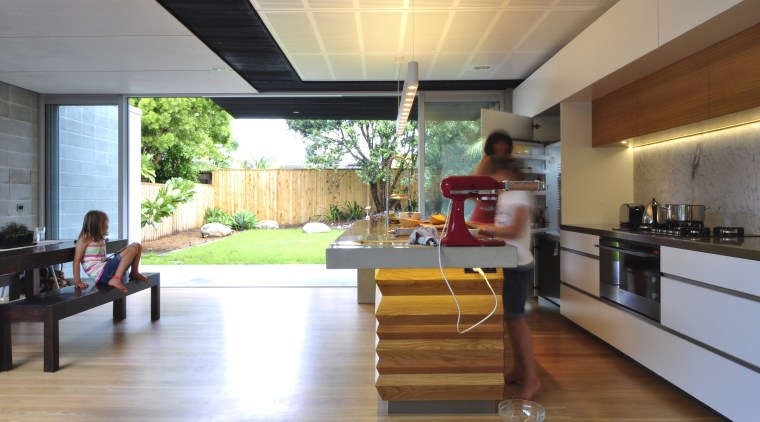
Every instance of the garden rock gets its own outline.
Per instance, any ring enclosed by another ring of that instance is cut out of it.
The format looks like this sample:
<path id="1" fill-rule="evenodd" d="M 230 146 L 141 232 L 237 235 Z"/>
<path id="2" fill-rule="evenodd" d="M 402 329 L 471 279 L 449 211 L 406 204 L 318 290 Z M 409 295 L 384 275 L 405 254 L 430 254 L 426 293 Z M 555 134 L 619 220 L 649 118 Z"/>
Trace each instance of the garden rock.
<path id="1" fill-rule="evenodd" d="M 202 237 L 224 237 L 229 235 L 232 233 L 232 229 L 224 224 L 218 223 L 209 223 L 201 227 L 201 233 Z"/>
<path id="2" fill-rule="evenodd" d="M 303 231 L 307 233 L 317 233 L 328 232 L 332 229 L 324 223 L 316 222 L 311 222 L 303 225 Z"/>
<path id="3" fill-rule="evenodd" d="M 256 227 L 258 229 L 279 229 L 279 225 L 276 221 L 270 220 L 266 220 L 259 222 Z"/>

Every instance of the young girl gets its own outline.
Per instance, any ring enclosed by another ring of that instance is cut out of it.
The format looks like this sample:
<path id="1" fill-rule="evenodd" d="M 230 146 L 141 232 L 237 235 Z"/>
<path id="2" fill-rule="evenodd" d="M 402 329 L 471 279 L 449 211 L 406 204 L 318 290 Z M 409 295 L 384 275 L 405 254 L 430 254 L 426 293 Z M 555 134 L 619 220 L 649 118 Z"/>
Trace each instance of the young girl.
<path id="1" fill-rule="evenodd" d="M 84 218 L 82 229 L 76 242 L 75 255 L 73 263 L 73 270 L 76 289 L 86 289 L 89 285 L 80 279 L 80 264 L 90 278 L 96 281 L 96 285 L 100 288 L 108 286 L 116 288 L 125 293 L 129 290 L 122 284 L 122 278 L 128 267 L 131 267 L 129 280 L 140 280 L 144 282 L 148 282 L 147 278 L 138 271 L 142 250 L 142 245 L 138 243 L 132 243 L 114 255 L 110 259 L 106 259 L 106 245 L 105 236 L 108 230 L 109 222 L 108 216 L 103 211 L 88 211 Z"/>
<path id="2" fill-rule="evenodd" d="M 525 305 L 533 282 L 534 262 L 531 250 L 531 239 L 530 224 L 531 212 L 534 206 L 534 193 L 527 191 L 501 191 L 498 198 L 495 213 L 494 224 L 483 226 L 478 233 L 488 236 L 502 237 L 509 244 L 517 248 L 517 268 L 504 268 L 504 282 L 502 295 L 505 323 L 513 353 L 513 369 L 505 375 L 505 382 L 509 384 L 515 383 L 521 385 L 517 398 L 532 400 L 542 387 L 538 376 L 534 356 L 532 332 L 525 319 Z M 484 170 L 484 174 L 489 175 L 498 181 L 509 180 L 521 180 L 518 163 L 515 159 L 494 158 Z"/>

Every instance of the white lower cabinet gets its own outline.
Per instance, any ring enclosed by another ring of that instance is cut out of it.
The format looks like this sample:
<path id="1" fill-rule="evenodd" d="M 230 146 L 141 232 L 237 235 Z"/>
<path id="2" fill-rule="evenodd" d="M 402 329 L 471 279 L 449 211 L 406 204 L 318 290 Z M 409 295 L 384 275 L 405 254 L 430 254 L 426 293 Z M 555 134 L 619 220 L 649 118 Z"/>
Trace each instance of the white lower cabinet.
<path id="1" fill-rule="evenodd" d="M 562 248 L 560 252 L 560 280 L 586 292 L 598 297 L 600 292 L 599 279 L 599 270 L 598 249 L 599 237 L 581 233 L 562 231 L 560 234 L 560 244 Z"/>
<path id="2" fill-rule="evenodd" d="M 760 320 L 760 302 L 743 297 L 676 280 L 663 276 L 661 282 L 662 303 L 661 308 L 661 324 L 667 327 L 751 364 L 760 367 L 760 329 L 756 328 Z"/>
<path id="3" fill-rule="evenodd" d="M 565 283 L 569 284 L 593 295 L 598 297 L 600 293 L 599 276 L 599 261 L 597 259 L 567 251 L 561 249 L 560 254 L 560 280 Z"/>
<path id="4" fill-rule="evenodd" d="M 561 314 L 681 389 L 732 420 L 745 421 L 755 420 L 757 393 L 760 389 L 760 374 L 669 332 L 654 324 L 563 284 L 561 288 Z"/>

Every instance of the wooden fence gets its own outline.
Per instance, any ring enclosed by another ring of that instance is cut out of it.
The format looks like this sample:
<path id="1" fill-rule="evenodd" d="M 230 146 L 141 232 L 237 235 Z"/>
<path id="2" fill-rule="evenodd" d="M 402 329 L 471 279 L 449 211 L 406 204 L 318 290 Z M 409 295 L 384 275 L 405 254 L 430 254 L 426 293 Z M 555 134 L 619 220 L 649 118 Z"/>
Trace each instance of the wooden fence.
<path id="1" fill-rule="evenodd" d="M 157 224 L 157 230 L 147 225 L 142 230 L 142 241 L 153 240 L 171 234 L 201 227 L 206 209 L 215 207 L 232 214 L 242 211 L 248 211 L 254 213 L 259 221 L 266 220 L 275 220 L 281 225 L 294 225 L 303 224 L 311 220 L 316 216 L 326 214 L 332 204 L 343 208 L 347 203 L 355 202 L 363 206 L 368 205 L 368 186 L 360 182 L 355 170 L 265 169 L 221 169 L 213 172 L 211 185 L 196 185 L 196 195 L 189 203 L 180 205 L 174 215 Z M 142 183 L 142 198 L 154 198 L 163 184 Z"/>
<path id="2" fill-rule="evenodd" d="M 215 203 L 217 207 L 229 213 L 248 211 L 255 213 L 259 221 L 266 220 L 274 220 L 283 225 L 304 224 L 319 215 L 326 214 L 332 204 L 344 207 L 346 203 L 355 202 L 363 206 L 367 205 L 368 186 L 360 181 L 355 170 L 327 170 L 249 169 L 245 170 L 233 169 L 222 169 L 214 172 L 212 183 L 215 189 Z"/>

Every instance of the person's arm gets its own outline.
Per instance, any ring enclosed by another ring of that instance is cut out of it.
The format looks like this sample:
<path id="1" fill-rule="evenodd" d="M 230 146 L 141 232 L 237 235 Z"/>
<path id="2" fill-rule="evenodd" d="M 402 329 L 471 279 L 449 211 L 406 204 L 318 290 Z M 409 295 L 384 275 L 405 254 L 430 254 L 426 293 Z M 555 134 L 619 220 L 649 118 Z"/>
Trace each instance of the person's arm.
<path id="1" fill-rule="evenodd" d="M 82 263 L 85 250 L 87 246 L 87 241 L 83 238 L 79 238 L 76 243 L 74 260 L 72 266 L 73 268 L 74 282 L 77 289 L 83 289 L 88 287 L 88 283 L 82 282 L 80 268 Z"/>
<path id="2" fill-rule="evenodd" d="M 485 225 L 479 229 L 479 234 L 488 237 L 515 238 L 520 237 L 528 225 L 527 223 L 530 217 L 530 206 L 523 204 L 516 204 L 513 213 L 513 217 L 510 225 L 497 225 L 493 224 Z"/>

